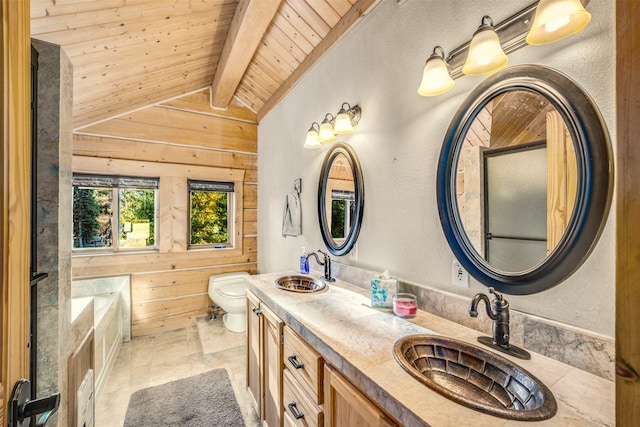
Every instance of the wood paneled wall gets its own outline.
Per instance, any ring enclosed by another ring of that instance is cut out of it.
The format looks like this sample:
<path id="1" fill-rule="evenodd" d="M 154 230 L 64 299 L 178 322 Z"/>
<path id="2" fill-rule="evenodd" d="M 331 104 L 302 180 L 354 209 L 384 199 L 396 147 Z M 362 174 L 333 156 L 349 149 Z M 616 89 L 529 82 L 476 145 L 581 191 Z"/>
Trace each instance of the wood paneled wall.
<path id="1" fill-rule="evenodd" d="M 31 137 L 30 103 L 31 97 L 29 1 L 2 0 L 0 4 L 0 16 L 2 20 L 0 35 L 2 42 L 0 50 L 0 72 L 2 79 L 0 86 L 1 100 L 0 109 L 1 123 L 0 127 L 1 143 L 0 184 L 2 188 L 0 207 L 0 400 L 0 425 L 6 425 L 7 402 L 16 381 L 21 378 L 29 378 L 29 324 L 30 238 L 30 183 Z"/>
<path id="2" fill-rule="evenodd" d="M 557 247 L 565 233 L 574 210 L 578 186 L 577 158 L 572 138 L 562 117 L 556 110 L 546 113 L 547 169 L 547 254 L 549 254 Z"/>
<path id="3" fill-rule="evenodd" d="M 132 335 L 139 336 L 192 325 L 197 317 L 206 315 L 210 302 L 207 292 L 209 275 L 239 271 L 256 272 L 257 253 L 257 126 L 255 114 L 240 106 L 233 106 L 226 110 L 216 110 L 210 107 L 210 93 L 208 89 L 77 130 L 74 135 L 74 171 L 123 173 L 133 168 L 153 170 L 153 176 L 160 176 L 160 234 L 158 251 L 133 253 L 74 255 L 72 263 L 74 279 L 124 274 L 131 274 L 132 298 Z M 234 249 L 206 249 L 188 250 L 187 188 L 181 184 L 188 178 L 220 179 L 220 174 L 229 176 L 228 180 L 236 180 L 236 198 L 242 200 L 242 210 L 236 213 L 236 243 Z"/>
<path id="4" fill-rule="evenodd" d="M 616 181 L 616 365 L 616 425 L 620 427 L 640 426 L 640 335 L 638 331 L 640 324 L 640 286 L 639 282 L 640 274 L 640 210 L 640 149 L 638 142 L 640 135 L 640 75 L 638 71 L 640 64 L 640 1 L 616 0 L 616 18 L 617 38 L 616 42 L 617 120 Z"/>

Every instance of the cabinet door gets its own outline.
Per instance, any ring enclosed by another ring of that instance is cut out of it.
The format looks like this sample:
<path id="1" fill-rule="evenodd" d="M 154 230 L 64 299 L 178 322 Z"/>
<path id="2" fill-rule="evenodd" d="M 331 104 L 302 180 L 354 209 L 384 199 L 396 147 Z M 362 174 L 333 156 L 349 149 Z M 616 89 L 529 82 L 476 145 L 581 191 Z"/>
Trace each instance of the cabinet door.
<path id="1" fill-rule="evenodd" d="M 285 411 L 283 415 L 283 421 L 284 419 L 283 426 L 284 427 L 297 427 L 295 422 L 293 418 L 289 415 L 289 413 Z"/>
<path id="2" fill-rule="evenodd" d="M 262 317 L 260 314 L 260 303 L 258 298 L 248 290 L 247 293 L 247 389 L 252 402 L 261 420 L 263 417 L 263 405 L 262 392 L 263 388 L 262 377 L 262 354 L 261 350 L 263 337 L 261 332 L 262 328 Z"/>
<path id="3" fill-rule="evenodd" d="M 282 393 L 282 376 L 283 366 L 282 359 L 283 321 L 279 318 L 265 305 L 260 305 L 261 316 L 263 320 L 264 354 L 263 364 L 264 382 L 264 402 L 263 406 L 264 410 L 263 418 L 269 427 L 281 427 L 283 418 Z"/>
<path id="4" fill-rule="evenodd" d="M 325 365 L 324 378 L 325 404 L 324 402 L 325 422 L 325 427 L 349 427 L 353 426 L 364 427 L 382 427 L 397 426 L 386 415 L 357 389 L 346 380 L 342 375 L 329 365 Z"/>

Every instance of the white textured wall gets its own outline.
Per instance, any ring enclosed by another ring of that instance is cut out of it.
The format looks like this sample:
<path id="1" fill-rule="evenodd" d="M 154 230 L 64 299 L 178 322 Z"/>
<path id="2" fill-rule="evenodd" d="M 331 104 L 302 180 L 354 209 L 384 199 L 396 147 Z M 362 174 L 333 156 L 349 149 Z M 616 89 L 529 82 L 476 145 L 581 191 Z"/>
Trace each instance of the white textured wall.
<path id="1" fill-rule="evenodd" d="M 343 101 L 361 105 L 364 115 L 354 134 L 339 139 L 353 146 L 362 164 L 365 186 L 365 208 L 363 225 L 357 245 L 357 258 L 346 255 L 340 262 L 377 270 L 388 269 L 401 278 L 471 297 L 477 292 L 486 292 L 486 288 L 473 280 L 468 290 L 451 286 L 451 266 L 453 258 L 439 222 L 436 198 L 436 172 L 440 150 L 449 122 L 470 91 L 482 81 L 481 77 L 466 76 L 457 80 L 453 91 L 435 98 L 423 98 L 416 94 L 424 61 L 437 43 L 448 51 L 468 40 L 485 14 L 490 14 L 496 24 L 529 4 L 532 0 L 409 0 L 399 6 L 395 0 L 382 1 L 319 62 L 259 124 L 259 246 L 258 269 L 263 273 L 297 268 L 301 245 L 312 251 L 323 247 L 316 210 L 316 197 L 320 168 L 328 147 L 313 152 L 302 148 L 307 129 L 313 121 L 320 121 L 327 112 L 335 113 Z M 529 63 L 546 65 L 569 75 L 592 96 L 606 120 L 615 150 L 615 10 L 613 1 L 592 1 L 588 8 L 594 17 L 583 33 L 546 46 L 527 46 L 510 55 L 510 65 Z M 581 268 L 566 281 L 547 291 L 533 295 L 508 297 L 513 308 L 608 335 L 614 336 L 614 214 L 613 209 L 598 245 Z M 302 178 L 303 235 L 294 239 L 281 237 L 281 220 L 285 193 L 290 192 L 295 178 Z"/>

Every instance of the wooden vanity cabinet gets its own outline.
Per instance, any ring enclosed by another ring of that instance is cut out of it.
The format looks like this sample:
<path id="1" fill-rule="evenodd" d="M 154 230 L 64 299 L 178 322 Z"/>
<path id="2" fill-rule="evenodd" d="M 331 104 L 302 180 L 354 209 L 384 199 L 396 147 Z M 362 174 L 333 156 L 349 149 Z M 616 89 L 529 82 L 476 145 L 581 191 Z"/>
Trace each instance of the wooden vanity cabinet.
<path id="1" fill-rule="evenodd" d="M 264 426 L 277 427 L 282 426 L 283 418 L 282 391 L 282 347 L 284 322 L 264 304 L 260 300 L 256 295 L 247 290 L 247 388 L 252 402 Z"/>
<path id="2" fill-rule="evenodd" d="M 262 304 L 261 308 L 263 320 L 264 346 L 264 419 L 267 426 L 276 427 L 282 426 L 283 409 L 282 402 L 282 393 L 283 389 L 282 380 L 282 374 L 283 370 L 282 361 L 282 352 L 283 332 L 284 322 L 280 319 L 267 307 Z"/>
<path id="3" fill-rule="evenodd" d="M 349 382 L 334 368 L 330 365 L 325 365 L 324 372 L 324 399 L 325 427 L 332 427 L 355 426 L 362 427 L 387 427 L 398 426 L 390 418 Z"/>
<path id="4" fill-rule="evenodd" d="M 263 410 L 262 407 L 262 391 L 263 387 L 262 382 L 262 357 L 261 324 L 260 317 L 256 314 L 260 307 L 260 300 L 252 293 L 247 291 L 246 298 L 247 312 L 247 390 L 251 401 L 259 416 L 262 417 Z"/>
<path id="5" fill-rule="evenodd" d="M 321 405 L 324 399 L 323 390 L 323 359 L 314 349 L 289 327 L 285 326 L 284 330 L 283 361 L 285 368 L 283 372 L 283 385 L 284 389 L 283 396 L 284 412 L 287 425 L 302 427 L 322 427 L 324 423 L 324 414 Z"/>
<path id="6" fill-rule="evenodd" d="M 324 424 L 324 413 L 321 406 L 317 404 L 317 401 L 307 394 L 290 372 L 287 367 L 283 372 L 283 398 L 285 423 L 292 426 L 301 427 L 322 427 Z"/>
<path id="7" fill-rule="evenodd" d="M 264 426 L 305 427 L 392 427 L 398 425 L 333 367 L 325 363 L 321 355 L 292 329 L 284 324 L 253 292 L 247 290 L 247 388 L 252 402 Z"/>
<path id="8" fill-rule="evenodd" d="M 323 360 L 320 354 L 318 353 L 295 332 L 286 325 L 283 332 L 284 338 L 283 361 L 286 368 L 304 391 L 318 404 L 323 404 Z"/>

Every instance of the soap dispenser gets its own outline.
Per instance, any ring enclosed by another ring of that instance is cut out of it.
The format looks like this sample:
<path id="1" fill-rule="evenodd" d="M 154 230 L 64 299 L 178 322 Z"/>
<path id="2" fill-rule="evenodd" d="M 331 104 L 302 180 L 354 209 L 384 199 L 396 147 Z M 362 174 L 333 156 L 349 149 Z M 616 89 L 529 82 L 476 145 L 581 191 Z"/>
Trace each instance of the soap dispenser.
<path id="1" fill-rule="evenodd" d="M 306 251 L 305 247 L 302 247 L 302 253 L 301 253 L 299 262 L 300 262 L 299 266 L 299 270 L 301 274 L 308 274 L 310 270 L 309 268 L 309 264 L 307 258 L 308 255 Z"/>

